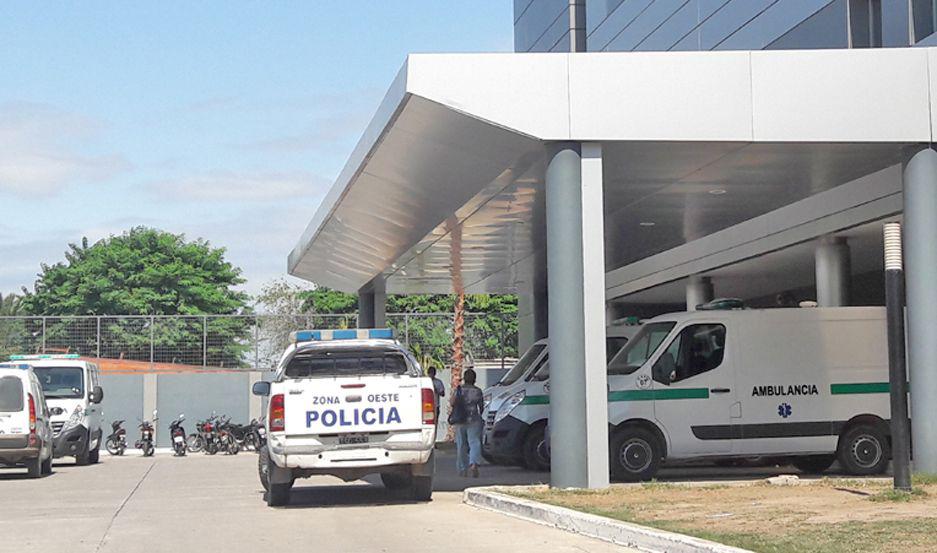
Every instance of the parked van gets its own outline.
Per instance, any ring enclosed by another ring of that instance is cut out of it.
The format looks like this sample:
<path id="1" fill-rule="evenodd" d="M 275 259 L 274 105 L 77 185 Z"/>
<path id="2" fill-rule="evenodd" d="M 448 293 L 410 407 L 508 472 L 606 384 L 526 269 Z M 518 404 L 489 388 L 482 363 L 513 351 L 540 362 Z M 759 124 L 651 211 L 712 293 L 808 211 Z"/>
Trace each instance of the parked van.
<path id="1" fill-rule="evenodd" d="M 50 473 L 53 454 L 53 439 L 48 410 L 40 384 L 30 366 L 26 364 L 0 363 L 0 465 L 25 465 L 29 476 L 34 478 Z"/>
<path id="2" fill-rule="evenodd" d="M 763 456 L 788 458 L 798 468 L 811 474 L 825 471 L 837 458 L 845 471 L 856 476 L 883 473 L 890 459 L 888 422 L 890 418 L 885 309 L 877 307 L 844 307 L 682 312 L 660 316 L 645 322 L 640 332 L 609 362 L 610 463 L 614 478 L 631 481 L 653 478 L 662 461 Z"/>
<path id="3" fill-rule="evenodd" d="M 483 453 L 488 461 L 497 464 L 520 464 L 532 470 L 547 470 L 549 466 L 549 455 L 544 445 L 546 428 L 549 417 L 549 354 L 548 341 L 544 339 L 537 342 L 528 349 L 513 368 L 495 385 L 485 390 L 486 408 L 485 430 L 483 440 Z M 606 360 L 611 359 L 641 328 L 636 324 L 622 324 L 606 327 Z"/>
<path id="4" fill-rule="evenodd" d="M 102 422 L 103 414 L 100 404 L 103 399 L 103 390 L 100 385 L 97 365 L 81 359 L 75 354 L 55 355 L 23 355 L 11 356 L 11 361 L 29 363 L 37 377 L 49 407 L 54 438 L 54 457 L 74 456 L 79 466 L 98 462 L 100 446 L 102 441 Z"/>

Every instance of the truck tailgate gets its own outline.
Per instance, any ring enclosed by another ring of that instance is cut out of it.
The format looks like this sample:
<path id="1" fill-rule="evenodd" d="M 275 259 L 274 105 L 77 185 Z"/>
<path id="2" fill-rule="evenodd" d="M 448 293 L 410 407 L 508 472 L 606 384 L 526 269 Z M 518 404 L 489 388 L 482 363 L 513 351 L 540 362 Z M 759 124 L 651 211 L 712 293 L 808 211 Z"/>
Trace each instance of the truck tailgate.
<path id="1" fill-rule="evenodd" d="M 289 436 L 354 433 L 389 432 L 421 429 L 422 423 L 422 412 L 420 379 L 406 376 L 379 375 L 353 378 L 310 378 L 284 383 L 285 421 L 285 433 Z"/>

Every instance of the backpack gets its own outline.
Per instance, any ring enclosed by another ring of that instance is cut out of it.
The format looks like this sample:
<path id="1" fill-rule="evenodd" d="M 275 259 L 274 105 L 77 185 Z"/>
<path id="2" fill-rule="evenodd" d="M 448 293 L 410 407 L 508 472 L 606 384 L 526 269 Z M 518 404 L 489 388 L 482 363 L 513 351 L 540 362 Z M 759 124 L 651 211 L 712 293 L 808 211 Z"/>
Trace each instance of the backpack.
<path id="1" fill-rule="evenodd" d="M 455 393 L 455 398 L 450 410 L 448 417 L 448 422 L 450 425 L 465 424 L 468 418 L 468 414 L 464 403 L 462 400 L 462 387 L 458 386 Z"/>

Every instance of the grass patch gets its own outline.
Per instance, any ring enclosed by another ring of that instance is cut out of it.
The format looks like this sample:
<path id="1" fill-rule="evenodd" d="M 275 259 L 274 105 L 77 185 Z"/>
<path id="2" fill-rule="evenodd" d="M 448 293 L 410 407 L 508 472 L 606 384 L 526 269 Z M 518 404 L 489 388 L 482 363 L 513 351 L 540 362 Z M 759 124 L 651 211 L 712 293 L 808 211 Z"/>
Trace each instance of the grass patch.
<path id="1" fill-rule="evenodd" d="M 925 498 L 929 495 L 922 489 L 918 488 L 913 488 L 909 491 L 905 491 L 896 489 L 889 489 L 878 493 L 869 497 L 868 500 L 875 502 L 909 502 L 918 499 Z"/>
<path id="2" fill-rule="evenodd" d="M 929 485 L 937 485 L 937 474 L 913 474 L 912 477 L 912 481 L 914 485 L 922 486 Z"/>

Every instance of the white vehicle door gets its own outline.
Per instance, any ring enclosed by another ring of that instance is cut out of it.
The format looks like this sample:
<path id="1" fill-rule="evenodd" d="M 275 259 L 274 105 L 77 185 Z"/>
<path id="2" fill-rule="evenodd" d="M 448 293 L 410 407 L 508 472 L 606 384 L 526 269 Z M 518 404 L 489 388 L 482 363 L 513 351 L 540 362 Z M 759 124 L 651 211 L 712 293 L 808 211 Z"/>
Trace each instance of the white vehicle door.
<path id="1" fill-rule="evenodd" d="M 733 413 L 738 409 L 732 364 L 729 359 L 731 344 L 726 341 L 726 326 L 720 322 L 708 322 L 693 322 L 681 328 L 678 333 L 661 352 L 652 367 L 652 384 L 654 391 L 655 417 L 671 438 L 672 455 L 676 457 L 725 454 L 733 450 Z"/>
<path id="2" fill-rule="evenodd" d="M 28 402 L 23 381 L 19 376 L 11 375 L 2 375 L 0 379 L 0 434 L 27 434 L 29 430 Z"/>

